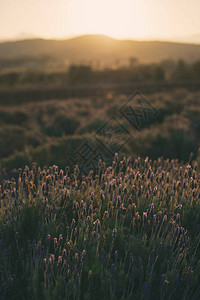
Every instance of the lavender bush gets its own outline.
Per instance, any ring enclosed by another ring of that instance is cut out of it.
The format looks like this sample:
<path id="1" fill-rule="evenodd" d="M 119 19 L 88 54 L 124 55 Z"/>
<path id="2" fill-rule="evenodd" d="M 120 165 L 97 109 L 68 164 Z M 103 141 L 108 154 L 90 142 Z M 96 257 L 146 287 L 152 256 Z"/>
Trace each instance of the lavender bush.
<path id="1" fill-rule="evenodd" d="M 57 166 L 42 169 L 34 164 L 30 170 L 27 166 L 24 170 L 19 169 L 19 176 L 18 180 L 5 181 L 0 188 L 0 299 L 64 299 L 68 300 L 77 299 L 135 299 L 200 299 L 200 177 L 197 162 L 184 165 L 175 160 L 165 160 L 161 158 L 152 162 L 147 157 L 144 161 L 138 157 L 133 161 L 129 158 L 124 157 L 121 161 L 116 153 L 111 167 L 106 167 L 105 163 L 100 160 L 98 174 L 91 172 L 86 176 L 80 176 L 78 165 L 71 173 L 68 167 L 64 170 L 59 170 Z"/>

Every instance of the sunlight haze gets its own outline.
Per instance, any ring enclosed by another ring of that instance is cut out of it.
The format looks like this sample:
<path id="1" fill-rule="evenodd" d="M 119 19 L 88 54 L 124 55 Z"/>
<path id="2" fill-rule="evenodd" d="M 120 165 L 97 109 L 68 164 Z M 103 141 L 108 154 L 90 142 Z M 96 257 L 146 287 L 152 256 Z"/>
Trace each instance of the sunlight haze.
<path id="1" fill-rule="evenodd" d="M 196 0 L 174 0 L 142 0 L 138 1 L 134 0 L 62 0 L 4 0 L 0 0 L 0 39 L 17 39 L 30 37 L 55 38 L 68 38 L 74 36 L 85 34 L 103 34 L 120 39 L 166 39 L 183 40 L 188 37 L 190 39 L 200 33 L 200 20 L 199 16 L 200 8 L 200 1 Z"/>

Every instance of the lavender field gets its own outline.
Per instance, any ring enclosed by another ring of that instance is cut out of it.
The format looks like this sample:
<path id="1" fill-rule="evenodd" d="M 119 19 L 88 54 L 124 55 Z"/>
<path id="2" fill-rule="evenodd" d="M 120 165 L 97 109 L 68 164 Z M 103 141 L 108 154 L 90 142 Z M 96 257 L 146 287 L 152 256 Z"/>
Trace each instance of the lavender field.
<path id="1" fill-rule="evenodd" d="M 180 164 L 177 159 L 173 160 L 160 158 L 156 160 L 125 157 L 121 159 L 115 154 L 112 165 L 107 167 L 100 159 L 96 176 L 92 171 L 86 176 L 81 177 L 78 166 L 71 170 L 67 167 L 63 170 L 54 165 L 48 168 L 41 168 L 34 163 L 31 168 L 20 169 L 18 179 L 4 182 L 0 188 L 0 291 L 1 299 L 135 299 L 200 299 L 200 175 L 197 161 Z"/>
<path id="2" fill-rule="evenodd" d="M 200 34 L 200 0 L 183 1 L 125 0 L 51 0 L 26 0 L 10 1 L 0 0 L 0 300 L 200 300 Z"/>

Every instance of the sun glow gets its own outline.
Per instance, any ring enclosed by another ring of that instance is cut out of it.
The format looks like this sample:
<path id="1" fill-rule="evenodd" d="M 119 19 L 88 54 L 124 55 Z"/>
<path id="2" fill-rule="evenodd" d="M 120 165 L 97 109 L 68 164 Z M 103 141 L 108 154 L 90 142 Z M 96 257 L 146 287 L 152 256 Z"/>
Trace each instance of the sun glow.
<path id="1" fill-rule="evenodd" d="M 145 27 L 144 29 L 145 24 L 144 20 L 145 8 L 143 4 L 138 1 L 130 0 L 103 0 L 99 1 L 89 0 L 74 0 L 71 4 L 69 15 L 71 19 L 70 21 L 71 27 L 71 31 L 77 34 L 83 34 L 87 33 L 91 34 L 105 34 L 117 38 L 124 38 L 132 36 L 139 37 L 144 33 Z"/>
<path id="2" fill-rule="evenodd" d="M 0 39 L 28 36 L 50 38 L 67 38 L 84 34 L 102 34 L 121 39 L 163 39 L 174 36 L 181 37 L 194 35 L 200 32 L 200 23 L 199 19 L 200 1 L 196 0 L 185 1 L 181 0 L 107 0 L 27 0 L 0 0 Z"/>

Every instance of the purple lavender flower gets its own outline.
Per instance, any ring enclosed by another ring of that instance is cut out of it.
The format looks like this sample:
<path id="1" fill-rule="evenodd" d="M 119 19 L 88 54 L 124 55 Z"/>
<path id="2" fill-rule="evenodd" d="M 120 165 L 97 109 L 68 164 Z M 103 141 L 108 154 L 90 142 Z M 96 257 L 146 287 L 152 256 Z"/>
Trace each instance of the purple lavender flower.
<path id="1" fill-rule="evenodd" d="M 78 273 L 76 276 L 76 284 L 79 285 L 80 281 L 80 275 Z"/>
<path id="2" fill-rule="evenodd" d="M 93 208 L 92 203 L 89 207 L 89 210 L 88 213 L 90 217 L 93 211 Z"/>
<path id="3" fill-rule="evenodd" d="M 143 219 L 144 225 L 147 221 L 147 212 L 143 212 Z"/>
<path id="4" fill-rule="evenodd" d="M 114 253 L 115 260 L 117 260 L 118 256 L 118 252 L 117 249 Z"/>
<path id="5" fill-rule="evenodd" d="M 71 248 L 70 242 L 67 242 L 68 249 L 70 250 Z"/>
<path id="6" fill-rule="evenodd" d="M 87 216 L 86 221 L 89 226 L 90 224 L 90 216 Z"/>
<path id="7" fill-rule="evenodd" d="M 63 258 L 66 258 L 67 254 L 67 250 L 65 248 L 64 250 L 63 248 L 62 253 Z"/>
<path id="8" fill-rule="evenodd" d="M 59 244 L 60 246 L 63 240 L 63 237 L 61 233 L 59 236 Z"/>
<path id="9" fill-rule="evenodd" d="M 47 234 L 46 239 L 46 241 L 49 245 L 50 240 L 50 236 L 51 238 L 50 234 Z"/>
<path id="10" fill-rule="evenodd" d="M 44 268 L 46 268 L 47 260 L 45 257 L 43 260 L 43 264 Z"/>
<path id="11" fill-rule="evenodd" d="M 120 208 L 121 204 L 121 198 L 118 194 L 117 199 L 117 208 Z"/>
<path id="12" fill-rule="evenodd" d="M 175 208 L 174 213 L 175 214 L 176 214 L 181 210 L 182 206 L 182 204 L 180 204 Z"/>
<path id="13" fill-rule="evenodd" d="M 16 231 L 15 238 L 17 242 L 19 238 L 19 233 L 17 232 Z"/>
<path id="14" fill-rule="evenodd" d="M 106 199 L 105 198 L 103 190 L 101 190 L 100 194 L 100 198 L 102 202 Z"/>
<path id="15" fill-rule="evenodd" d="M 52 254 L 50 254 L 49 261 L 50 264 L 53 264 L 55 259 L 55 256 Z"/>
<path id="16" fill-rule="evenodd" d="M 157 193 L 157 186 L 154 187 L 154 193 L 153 191 L 154 197 Z"/>
<path id="17" fill-rule="evenodd" d="M 94 192 L 91 192 L 90 198 L 92 202 L 94 199 Z"/>
<path id="18" fill-rule="evenodd" d="M 58 266 L 61 266 L 62 262 L 62 256 L 59 256 L 58 259 Z"/>
<path id="19" fill-rule="evenodd" d="M 56 248 L 58 243 L 57 242 L 57 238 L 54 238 L 54 248 Z"/>
<path id="20" fill-rule="evenodd" d="M 163 225 L 165 226 L 167 223 L 167 215 L 164 215 L 163 220 Z"/>
<path id="21" fill-rule="evenodd" d="M 86 255 L 86 251 L 84 250 L 83 249 L 81 257 L 81 261 L 83 261 L 84 260 Z"/>
<path id="22" fill-rule="evenodd" d="M 71 228 L 74 229 L 75 227 L 75 219 L 72 219 Z"/>
<path id="23" fill-rule="evenodd" d="M 75 253 L 75 259 L 77 263 L 79 261 L 79 257 L 78 253 Z"/>
<path id="24" fill-rule="evenodd" d="M 113 230 L 113 238 L 117 237 L 116 236 L 117 230 L 115 227 Z"/>
<path id="25" fill-rule="evenodd" d="M 159 255 L 163 246 L 163 244 L 164 243 L 160 242 L 157 249 L 157 255 Z"/>
<path id="26" fill-rule="evenodd" d="M 78 235 L 78 231 L 77 226 L 74 230 L 74 236 L 77 237 Z"/>
<path id="27" fill-rule="evenodd" d="M 152 249 L 149 255 L 150 260 L 153 264 L 155 260 L 155 255 L 154 257 L 155 253 L 154 249 Z"/>
<path id="28" fill-rule="evenodd" d="M 115 266 L 114 262 L 111 266 L 111 274 L 113 275 L 115 270 Z"/>
<path id="29" fill-rule="evenodd" d="M 101 226 L 100 220 L 98 218 L 94 223 L 93 221 L 95 231 L 100 232 Z"/>

